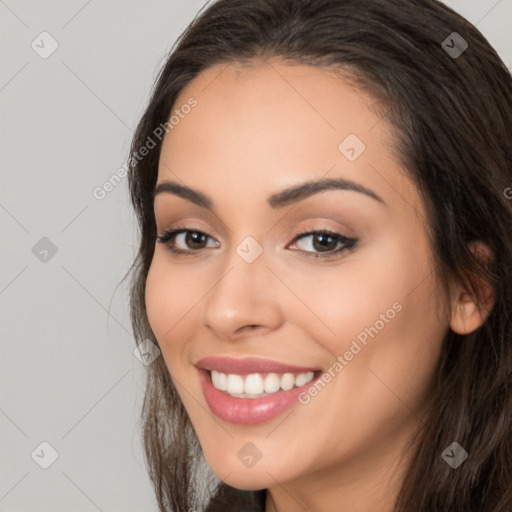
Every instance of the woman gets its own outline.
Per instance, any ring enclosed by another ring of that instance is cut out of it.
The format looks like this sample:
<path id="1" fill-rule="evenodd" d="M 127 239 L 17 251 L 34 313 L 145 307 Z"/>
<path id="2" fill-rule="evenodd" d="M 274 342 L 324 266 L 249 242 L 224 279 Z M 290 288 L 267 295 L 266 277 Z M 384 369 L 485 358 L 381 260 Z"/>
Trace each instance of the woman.
<path id="1" fill-rule="evenodd" d="M 219 484 L 209 502 L 207 511 L 279 511 L 510 512 L 512 508 L 512 174 L 512 81 L 509 71 L 479 31 L 454 11 L 435 0 L 218 0 L 193 21 L 171 51 L 133 138 L 129 181 L 131 197 L 140 226 L 140 248 L 132 269 L 131 313 L 137 342 L 150 338 L 163 352 L 148 368 L 143 427 L 145 453 L 161 511 L 200 510 L 203 456 Z"/>

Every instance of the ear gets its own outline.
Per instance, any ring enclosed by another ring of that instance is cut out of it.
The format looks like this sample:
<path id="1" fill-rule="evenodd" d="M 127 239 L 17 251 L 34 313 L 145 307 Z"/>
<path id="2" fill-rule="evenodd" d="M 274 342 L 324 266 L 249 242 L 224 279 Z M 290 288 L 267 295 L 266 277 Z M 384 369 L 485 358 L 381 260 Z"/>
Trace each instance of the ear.
<path id="1" fill-rule="evenodd" d="M 463 335 L 471 333 L 482 325 L 491 311 L 495 301 L 494 292 L 490 284 L 481 277 L 471 273 L 471 290 L 461 284 L 457 284 L 453 290 L 451 302 L 452 306 L 451 310 L 450 327 L 455 333 Z M 480 241 L 472 241 L 469 245 L 470 249 L 473 253 L 486 267 L 492 256 L 492 252 L 486 244 Z"/>

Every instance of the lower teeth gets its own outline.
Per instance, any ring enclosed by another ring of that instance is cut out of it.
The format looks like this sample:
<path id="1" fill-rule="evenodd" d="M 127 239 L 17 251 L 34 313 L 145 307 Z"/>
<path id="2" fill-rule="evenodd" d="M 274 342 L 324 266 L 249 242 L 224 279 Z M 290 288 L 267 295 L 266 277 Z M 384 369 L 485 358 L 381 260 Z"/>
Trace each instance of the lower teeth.
<path id="1" fill-rule="evenodd" d="M 243 393 L 232 393 L 224 392 L 230 396 L 240 398 L 249 398 L 251 399 L 264 397 L 268 396 L 274 393 L 264 393 L 256 395 L 249 394 Z"/>

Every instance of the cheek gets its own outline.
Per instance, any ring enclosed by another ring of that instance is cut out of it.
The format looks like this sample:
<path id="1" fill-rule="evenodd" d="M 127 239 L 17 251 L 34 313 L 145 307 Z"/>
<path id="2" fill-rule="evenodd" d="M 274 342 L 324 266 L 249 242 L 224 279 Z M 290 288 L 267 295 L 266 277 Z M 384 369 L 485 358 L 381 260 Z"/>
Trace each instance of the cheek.
<path id="1" fill-rule="evenodd" d="M 169 322 L 169 313 L 173 309 L 168 307 L 172 302 L 172 292 L 173 288 L 169 286 L 170 282 L 166 274 L 161 271 L 161 265 L 154 259 L 149 269 L 146 282 L 145 293 L 145 300 L 148 319 L 155 336 L 159 339 L 161 334 L 165 331 L 165 327 L 169 328 L 171 324 Z"/>
<path id="2" fill-rule="evenodd" d="M 179 340 L 184 340 L 183 334 L 187 329 L 187 322 L 193 315 L 192 308 L 200 296 L 200 291 L 197 284 L 199 280 L 186 278 L 184 273 L 175 266 L 166 264 L 165 259 L 160 255 L 155 255 L 147 276 L 145 291 L 145 298 L 148 321 L 166 359 L 167 353 L 179 350 L 180 346 Z"/>
<path id="3" fill-rule="evenodd" d="M 295 318 L 310 337 L 325 348 L 332 359 L 331 364 L 340 356 L 344 356 L 352 369 L 348 372 L 358 379 L 363 379 L 362 369 L 376 366 L 385 368 L 385 373 L 393 382 L 393 372 L 400 371 L 399 383 L 410 377 L 414 383 L 414 373 L 419 370 L 418 381 L 424 376 L 426 380 L 435 365 L 448 324 L 448 318 L 438 314 L 435 301 L 440 297 L 427 245 L 426 239 L 417 240 L 412 245 L 405 236 L 394 239 L 384 237 L 336 267 L 308 273 L 304 279 L 296 281 L 294 290 L 298 296 L 305 298 L 309 311 L 299 304 Z M 418 382 L 420 388 L 425 382 Z"/>
<path id="4" fill-rule="evenodd" d="M 192 313 L 191 309 L 207 291 L 204 280 L 198 278 L 197 274 L 179 265 L 171 264 L 166 260 L 166 255 L 160 252 L 156 252 L 148 272 L 145 290 L 145 298 L 148 318 L 155 333 L 166 333 L 177 323 L 180 318 L 184 319 L 188 311 Z"/>
<path id="5" fill-rule="evenodd" d="M 407 261 L 413 259 L 413 255 L 404 254 L 398 241 L 387 240 L 380 243 L 372 242 L 372 247 L 367 247 L 350 255 L 336 266 L 314 268 L 308 272 L 300 273 L 300 278 L 291 274 L 287 277 L 298 297 L 303 299 L 303 304 L 296 300 L 296 317 L 301 323 L 303 329 L 310 332 L 312 339 L 316 339 L 332 353 L 339 354 L 347 350 L 351 340 L 360 335 L 363 339 L 365 330 L 377 322 L 379 327 L 384 320 L 394 319 L 407 295 L 418 283 L 419 268 L 409 268 Z"/>
<path id="6" fill-rule="evenodd" d="M 329 344 L 329 350 L 337 356 L 342 354 L 349 361 L 343 370 L 344 378 L 337 383 L 357 392 L 359 403 L 353 405 L 362 414 L 364 409 L 368 415 L 387 402 L 390 411 L 401 407 L 398 397 L 412 407 L 422 402 L 436 366 L 448 324 L 447 319 L 438 313 L 437 301 L 440 296 L 431 261 L 426 246 L 419 241 L 416 248 L 408 247 L 405 243 L 389 246 L 387 250 L 379 250 L 380 257 L 371 262 L 366 262 L 358 269 L 354 269 L 346 279 L 347 289 L 339 292 L 340 300 L 337 308 L 332 309 L 332 323 L 337 334 L 336 341 Z M 334 317 L 336 309 L 338 313 L 337 324 Z"/>

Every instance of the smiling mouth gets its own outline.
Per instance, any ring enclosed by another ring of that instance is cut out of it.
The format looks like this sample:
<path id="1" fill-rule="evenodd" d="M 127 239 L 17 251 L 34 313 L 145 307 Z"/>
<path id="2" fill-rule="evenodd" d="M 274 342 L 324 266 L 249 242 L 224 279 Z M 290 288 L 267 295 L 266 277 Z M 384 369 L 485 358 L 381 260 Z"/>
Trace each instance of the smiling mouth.
<path id="1" fill-rule="evenodd" d="M 319 371 L 310 371 L 298 373 L 255 373 L 243 375 L 228 373 L 212 370 L 208 370 L 211 382 L 216 389 L 232 397 L 253 399 L 266 397 L 281 391 L 286 391 L 303 386 L 314 380 L 321 372 Z"/>
<path id="2" fill-rule="evenodd" d="M 323 370 L 318 367 L 299 366 L 274 360 L 252 357 L 241 358 L 233 357 L 211 356 L 195 362 L 202 388 L 205 400 L 211 412 L 224 421 L 235 424 L 249 426 L 273 420 L 299 402 L 298 396 L 321 377 Z"/>

